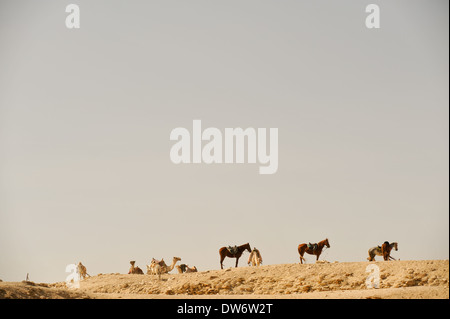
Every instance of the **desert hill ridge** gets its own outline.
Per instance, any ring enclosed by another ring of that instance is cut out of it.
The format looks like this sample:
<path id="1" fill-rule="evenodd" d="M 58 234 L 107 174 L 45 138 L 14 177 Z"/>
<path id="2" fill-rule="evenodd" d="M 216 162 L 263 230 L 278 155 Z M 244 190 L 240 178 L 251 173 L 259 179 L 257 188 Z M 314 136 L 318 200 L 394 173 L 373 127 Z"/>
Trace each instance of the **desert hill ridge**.
<path id="1" fill-rule="evenodd" d="M 0 298 L 156 298 L 288 298 L 397 298 L 449 298 L 449 260 L 403 260 L 387 262 L 382 261 L 372 262 L 322 262 L 311 264 L 285 264 L 265 265 L 258 267 L 247 267 L 229 268 L 222 270 L 208 270 L 191 273 L 179 274 L 175 272 L 163 275 L 161 281 L 154 275 L 98 274 L 81 281 L 79 289 L 68 289 L 65 282 L 46 284 L 0 282 Z M 368 264 L 379 266 L 379 289 L 367 289 L 366 280 L 371 273 L 367 268 Z"/>

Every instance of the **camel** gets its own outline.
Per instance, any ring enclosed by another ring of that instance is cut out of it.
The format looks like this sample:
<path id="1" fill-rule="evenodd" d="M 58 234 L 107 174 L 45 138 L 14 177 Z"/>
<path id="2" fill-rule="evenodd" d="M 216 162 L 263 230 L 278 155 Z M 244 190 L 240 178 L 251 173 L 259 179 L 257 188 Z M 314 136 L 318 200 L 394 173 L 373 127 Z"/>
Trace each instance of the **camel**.
<path id="1" fill-rule="evenodd" d="M 77 270 L 81 280 L 82 280 L 86 278 L 86 276 L 87 276 L 91 277 L 90 276 L 87 272 L 87 270 L 85 266 L 80 262 L 79 261 L 77 268 Z"/>
<path id="2" fill-rule="evenodd" d="M 198 272 L 197 268 L 195 267 L 197 266 L 193 266 L 191 269 L 188 265 L 186 268 L 186 273 L 189 273 Z"/>
<path id="3" fill-rule="evenodd" d="M 178 271 L 178 273 L 181 273 L 179 274 L 186 272 L 187 265 L 185 264 L 180 264 L 182 265 L 177 265 L 176 267 Z"/>
<path id="4" fill-rule="evenodd" d="M 168 273 L 174 269 L 175 265 L 178 261 L 181 261 L 181 258 L 177 257 L 173 257 L 172 265 L 168 266 L 164 263 L 164 266 L 162 265 L 161 264 L 163 273 Z"/>
<path id="5" fill-rule="evenodd" d="M 163 259 L 159 260 L 152 258 L 150 265 L 147 265 L 147 274 L 155 275 L 158 274 L 157 271 L 162 272 L 162 267 L 167 267 Z M 160 267 L 156 267 L 157 264 Z"/>
<path id="6" fill-rule="evenodd" d="M 262 263 L 262 258 L 260 253 L 259 250 L 254 247 L 251 253 L 250 254 L 248 261 L 248 265 L 256 266 L 260 266 Z"/>
<path id="7" fill-rule="evenodd" d="M 155 260 L 157 259 L 152 258 L 150 265 L 146 265 L 147 269 L 147 274 L 151 274 L 152 275 L 156 274 L 156 270 L 155 268 L 156 264 L 160 265 L 158 266 L 165 265 L 165 263 L 163 259 L 161 261 Z"/>
<path id="8" fill-rule="evenodd" d="M 152 261 L 150 265 L 147 265 L 147 274 L 156 274 L 155 269 L 155 265 L 159 265 L 161 268 L 162 275 L 163 274 L 168 273 L 173 270 L 173 269 L 178 261 L 181 261 L 181 258 L 177 257 L 173 257 L 173 260 L 171 265 L 169 266 L 168 267 L 163 259 L 162 258 L 161 261 L 159 261 L 153 258 L 152 257 Z"/>
<path id="9" fill-rule="evenodd" d="M 198 272 L 197 268 L 195 266 L 191 268 L 188 265 L 184 264 L 180 264 L 182 265 L 177 265 L 176 267 L 178 271 L 178 273 L 187 273 Z"/>
<path id="10" fill-rule="evenodd" d="M 131 266 L 129 270 L 128 274 L 144 274 L 142 270 L 138 267 L 136 266 L 135 268 L 135 261 L 130 261 Z"/>

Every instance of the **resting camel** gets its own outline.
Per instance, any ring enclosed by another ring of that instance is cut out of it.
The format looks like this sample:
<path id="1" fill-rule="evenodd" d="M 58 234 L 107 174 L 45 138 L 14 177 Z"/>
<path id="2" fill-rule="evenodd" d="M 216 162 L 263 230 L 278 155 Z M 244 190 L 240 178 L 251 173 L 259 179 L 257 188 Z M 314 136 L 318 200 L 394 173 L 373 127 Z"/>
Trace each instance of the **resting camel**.
<path id="1" fill-rule="evenodd" d="M 135 261 L 130 261 L 131 266 L 129 270 L 128 274 L 144 274 L 142 270 L 138 267 L 136 266 L 135 268 Z"/>
<path id="2" fill-rule="evenodd" d="M 186 269 L 186 273 L 189 273 L 198 272 L 197 268 L 195 267 L 197 266 L 193 266 L 191 269 L 190 267 L 186 265 L 187 266 Z"/>
<path id="3" fill-rule="evenodd" d="M 163 259 L 162 258 L 161 261 L 159 261 L 153 258 L 150 265 L 147 265 L 147 274 L 156 274 L 155 270 L 154 272 L 155 265 L 157 265 L 158 264 L 161 268 L 161 273 L 163 274 L 168 273 L 173 270 L 173 269 L 178 261 L 181 261 L 181 258 L 177 257 L 173 257 L 173 260 L 171 265 L 169 266 L 168 267 Z"/>
<path id="4" fill-rule="evenodd" d="M 248 265 L 256 266 L 260 266 L 262 263 L 262 258 L 260 253 L 258 249 L 254 247 L 251 253 L 250 254 L 248 261 Z"/>
<path id="5" fill-rule="evenodd" d="M 186 264 L 180 264 L 182 265 L 177 265 L 176 267 L 178 271 L 178 273 L 182 274 L 183 273 L 187 273 L 198 272 L 197 268 L 195 266 L 191 268 Z"/>
<path id="6" fill-rule="evenodd" d="M 382 249 L 382 246 L 375 246 L 377 247 L 373 247 L 368 250 L 369 257 L 367 259 L 370 261 L 375 261 L 375 256 L 382 256 L 384 257 Z M 388 243 L 388 247 L 385 247 L 385 251 L 389 250 L 389 259 L 391 259 L 395 260 L 390 254 L 391 250 L 394 249 L 397 251 L 398 251 L 398 243 L 396 242 L 394 242 L 390 244 L 387 242 L 384 243 Z"/>
<path id="7" fill-rule="evenodd" d="M 79 261 L 77 268 L 77 270 L 81 280 L 86 278 L 86 276 L 87 276 L 91 277 L 90 276 L 87 272 L 87 270 L 85 266 L 80 262 Z"/>
<path id="8" fill-rule="evenodd" d="M 156 267 L 157 264 L 159 266 L 158 270 L 162 272 L 162 268 L 163 266 L 165 267 L 167 266 L 164 261 L 163 259 L 160 261 L 153 258 L 150 264 L 151 265 L 147 265 L 147 274 L 151 274 L 153 275 L 157 274 Z"/>
<path id="9" fill-rule="evenodd" d="M 178 271 L 178 273 L 181 273 L 179 274 L 186 272 L 187 265 L 185 264 L 180 264 L 182 265 L 177 265 L 176 267 Z"/>

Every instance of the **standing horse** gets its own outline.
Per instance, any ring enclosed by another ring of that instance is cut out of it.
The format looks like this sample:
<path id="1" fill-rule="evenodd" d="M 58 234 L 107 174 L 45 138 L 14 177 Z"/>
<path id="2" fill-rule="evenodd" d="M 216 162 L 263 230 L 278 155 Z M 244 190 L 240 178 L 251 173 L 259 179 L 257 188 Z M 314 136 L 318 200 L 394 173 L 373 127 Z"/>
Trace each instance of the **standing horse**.
<path id="1" fill-rule="evenodd" d="M 375 261 L 375 256 L 383 256 L 382 247 L 380 246 L 375 246 L 377 247 L 373 247 L 368 250 L 369 257 L 367 259 L 370 261 Z M 391 259 L 395 260 L 396 259 L 391 256 L 390 255 L 390 251 L 393 249 L 395 249 L 395 251 L 398 251 L 398 243 L 396 242 L 394 242 L 389 244 L 389 259 Z M 384 249 L 387 250 L 387 247 Z"/>
<path id="2" fill-rule="evenodd" d="M 305 252 L 312 255 L 316 255 L 316 262 L 319 258 L 320 254 L 321 254 L 324 247 L 325 246 L 330 249 L 330 245 L 328 239 L 325 239 L 317 243 L 316 249 L 314 249 L 309 246 L 305 243 L 299 245 L 298 247 L 298 251 L 300 255 L 300 261 L 302 265 L 304 259 L 306 263 L 306 261 L 303 256 Z"/>
<path id="3" fill-rule="evenodd" d="M 381 249 L 381 251 L 384 259 L 385 261 L 389 261 L 390 258 L 394 259 L 395 260 L 394 258 L 390 257 L 390 254 L 391 251 L 394 245 L 395 249 L 395 250 L 399 250 L 398 249 L 397 243 L 392 243 L 393 245 L 392 247 L 390 243 L 386 241 L 382 244 Z"/>
<path id="4" fill-rule="evenodd" d="M 236 258 L 236 263 L 235 267 L 239 266 L 238 265 L 238 261 L 242 254 L 246 249 L 250 253 L 251 253 L 251 249 L 249 243 L 246 243 L 246 244 L 239 246 L 238 245 L 235 253 L 231 253 L 227 247 L 222 247 L 219 249 L 220 259 L 220 265 L 222 270 L 223 268 L 223 260 L 227 257 L 232 258 Z"/>

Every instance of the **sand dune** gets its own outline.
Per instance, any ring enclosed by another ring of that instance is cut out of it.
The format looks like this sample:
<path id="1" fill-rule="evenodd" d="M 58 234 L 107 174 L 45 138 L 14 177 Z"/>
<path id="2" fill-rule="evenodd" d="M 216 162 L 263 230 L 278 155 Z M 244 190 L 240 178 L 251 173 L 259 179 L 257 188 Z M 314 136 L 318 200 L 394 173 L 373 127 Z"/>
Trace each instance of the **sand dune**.
<path id="1" fill-rule="evenodd" d="M 320 263 L 312 264 L 286 264 L 251 267 L 230 268 L 222 270 L 209 270 L 196 273 L 179 274 L 175 273 L 163 275 L 161 280 L 151 275 L 101 274 L 83 280 L 79 289 L 67 289 L 65 282 L 49 284 L 36 284 L 0 282 L 0 298 L 198 298 L 342 298 L 415 298 L 449 298 L 449 260 L 421 260 L 421 261 L 367 262 Z M 367 289 L 366 280 L 370 273 L 365 270 L 370 263 L 379 266 L 380 281 L 378 289 Z"/>

